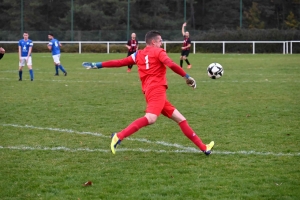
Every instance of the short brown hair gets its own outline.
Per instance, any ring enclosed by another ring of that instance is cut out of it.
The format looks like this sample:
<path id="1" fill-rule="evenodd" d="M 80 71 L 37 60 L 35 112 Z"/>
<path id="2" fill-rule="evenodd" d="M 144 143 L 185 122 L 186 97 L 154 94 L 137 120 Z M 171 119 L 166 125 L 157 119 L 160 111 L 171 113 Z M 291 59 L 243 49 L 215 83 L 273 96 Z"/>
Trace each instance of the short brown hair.
<path id="1" fill-rule="evenodd" d="M 157 37 L 157 36 L 161 36 L 161 35 L 158 31 L 152 30 L 148 32 L 147 32 L 145 36 L 145 40 L 147 44 L 151 44 L 151 41 Z"/>

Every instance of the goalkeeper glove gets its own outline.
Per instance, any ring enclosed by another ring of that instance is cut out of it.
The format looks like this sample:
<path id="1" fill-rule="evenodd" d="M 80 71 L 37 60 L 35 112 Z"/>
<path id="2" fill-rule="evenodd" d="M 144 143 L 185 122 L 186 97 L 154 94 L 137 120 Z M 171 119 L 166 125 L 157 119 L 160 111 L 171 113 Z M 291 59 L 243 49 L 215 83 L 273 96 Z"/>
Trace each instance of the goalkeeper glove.
<path id="1" fill-rule="evenodd" d="M 84 67 L 87 69 L 97 69 L 102 68 L 102 62 L 96 62 L 98 63 L 92 62 L 94 63 L 88 62 L 83 62 L 82 65 Z"/>
<path id="2" fill-rule="evenodd" d="M 185 76 L 187 85 L 188 85 L 194 89 L 196 88 L 196 81 L 191 77 L 187 74 Z"/>

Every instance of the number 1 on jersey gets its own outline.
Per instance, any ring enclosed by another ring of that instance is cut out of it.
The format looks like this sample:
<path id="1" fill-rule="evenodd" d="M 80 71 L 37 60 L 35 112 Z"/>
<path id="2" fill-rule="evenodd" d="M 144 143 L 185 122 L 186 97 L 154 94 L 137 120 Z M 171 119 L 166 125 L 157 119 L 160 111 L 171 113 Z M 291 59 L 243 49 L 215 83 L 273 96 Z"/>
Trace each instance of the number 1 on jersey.
<path id="1" fill-rule="evenodd" d="M 148 56 L 149 55 L 145 56 L 145 59 L 146 69 L 149 69 L 149 63 Z"/>

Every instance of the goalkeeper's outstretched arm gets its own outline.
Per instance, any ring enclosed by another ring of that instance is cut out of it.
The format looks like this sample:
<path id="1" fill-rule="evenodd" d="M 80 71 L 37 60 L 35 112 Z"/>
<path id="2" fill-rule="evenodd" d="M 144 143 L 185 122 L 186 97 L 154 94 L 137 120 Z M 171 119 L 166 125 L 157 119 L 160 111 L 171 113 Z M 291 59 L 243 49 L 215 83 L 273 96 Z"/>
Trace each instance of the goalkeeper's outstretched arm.
<path id="1" fill-rule="evenodd" d="M 105 68 L 121 67 L 122 67 L 130 65 L 134 65 L 135 63 L 132 57 L 130 56 L 122 59 L 114 60 L 113 60 L 102 62 L 102 67 Z"/>
<path id="2" fill-rule="evenodd" d="M 171 70 L 185 78 L 187 84 L 191 87 L 195 89 L 196 87 L 196 81 L 191 77 L 179 66 L 173 61 L 169 58 L 167 58 L 163 63 L 168 66 Z"/>
<path id="3" fill-rule="evenodd" d="M 101 62 L 83 62 L 82 65 L 84 67 L 87 69 L 100 69 L 104 67 L 105 68 L 112 68 L 121 67 L 129 65 L 131 65 L 135 64 L 134 59 L 130 56 L 123 59 L 113 60 L 112 60 Z"/>

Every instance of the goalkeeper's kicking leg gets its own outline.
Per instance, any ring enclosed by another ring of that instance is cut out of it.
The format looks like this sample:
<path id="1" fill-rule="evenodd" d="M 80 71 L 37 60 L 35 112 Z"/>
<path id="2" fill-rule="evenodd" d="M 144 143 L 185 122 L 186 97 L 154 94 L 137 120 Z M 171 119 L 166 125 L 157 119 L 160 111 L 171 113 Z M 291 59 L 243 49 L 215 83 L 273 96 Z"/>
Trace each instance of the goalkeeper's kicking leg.
<path id="1" fill-rule="evenodd" d="M 202 141 L 192 129 L 189 125 L 187 121 L 183 115 L 176 109 L 173 112 L 171 117 L 170 118 L 176 122 L 177 122 L 185 136 L 189 138 L 197 147 L 207 155 L 211 154 L 211 149 L 212 149 L 214 145 L 214 141 L 212 141 L 207 145 L 202 142 Z M 167 115 L 163 113 L 163 114 L 167 116 Z"/>
<path id="2" fill-rule="evenodd" d="M 150 113 L 145 113 L 147 114 L 143 117 L 137 119 L 133 122 L 127 127 L 117 134 L 115 133 L 112 135 L 111 150 L 114 155 L 115 153 L 116 148 L 124 138 L 128 137 L 139 130 L 141 128 L 154 123 L 157 119 L 157 115 Z M 196 134 L 189 125 L 183 115 L 182 115 L 176 108 L 170 118 L 176 122 L 177 122 L 185 136 L 189 138 L 197 147 L 207 155 L 211 154 L 211 151 L 214 145 L 214 142 L 212 141 L 207 145 L 202 142 L 202 141 Z M 161 113 L 168 117 L 166 112 Z"/>
<path id="3" fill-rule="evenodd" d="M 112 135 L 111 150 L 114 155 L 116 148 L 124 138 L 128 137 L 139 130 L 141 128 L 151 124 L 155 123 L 159 115 L 162 114 L 170 118 L 178 123 L 183 133 L 202 151 L 207 155 L 209 155 L 214 145 L 214 141 L 207 145 L 205 145 L 188 124 L 185 118 L 166 98 L 165 92 L 166 88 L 164 86 L 160 87 L 156 87 L 155 90 L 150 91 L 145 94 L 147 103 L 146 116 L 137 119 L 133 122 L 127 127 L 118 133 L 115 133 Z"/>

